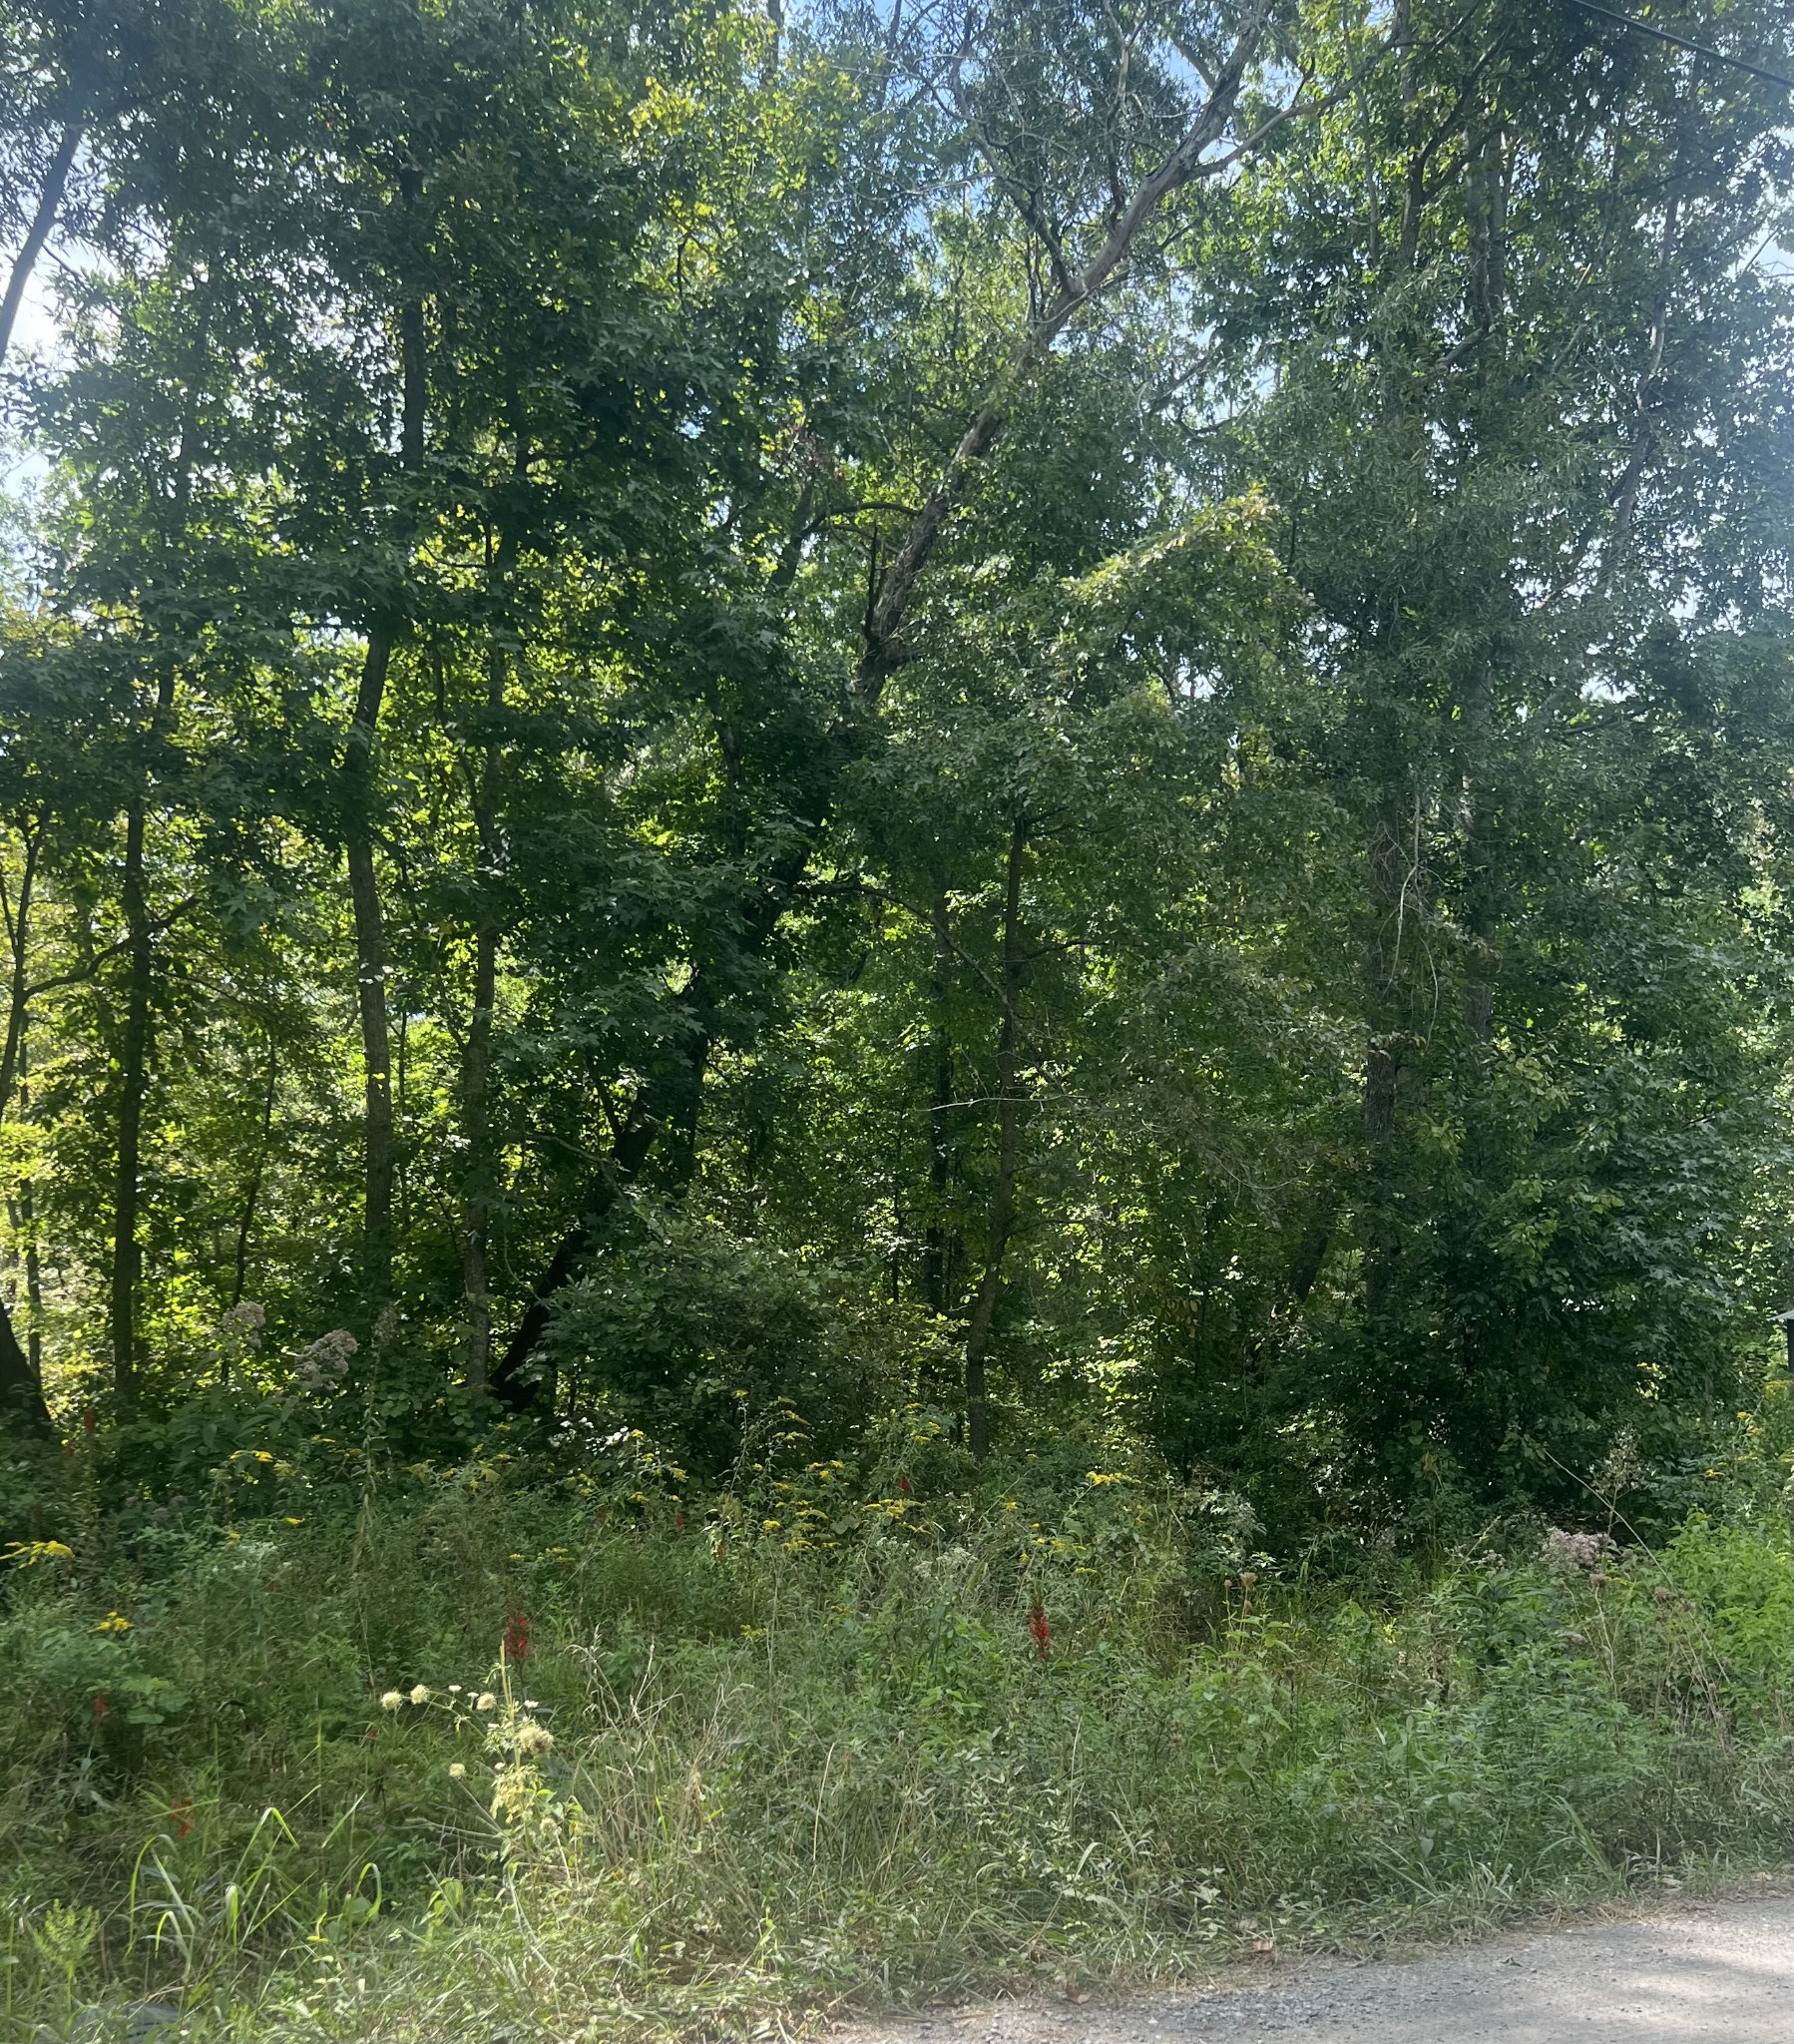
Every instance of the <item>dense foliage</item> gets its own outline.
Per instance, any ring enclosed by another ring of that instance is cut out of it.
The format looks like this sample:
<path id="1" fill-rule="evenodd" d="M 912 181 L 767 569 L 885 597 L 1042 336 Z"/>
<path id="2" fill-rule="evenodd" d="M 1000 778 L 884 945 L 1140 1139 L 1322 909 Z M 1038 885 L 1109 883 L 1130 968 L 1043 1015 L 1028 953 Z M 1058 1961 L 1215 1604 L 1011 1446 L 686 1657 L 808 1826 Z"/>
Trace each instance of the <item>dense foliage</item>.
<path id="1" fill-rule="evenodd" d="M 252 1987 L 293 2034 L 569 2033 L 575 2008 L 673 2032 L 748 2007 L 1032 1967 L 1179 1963 L 1226 1927 L 1464 1914 L 1786 1843 L 1786 1454 L 1790 356 L 1785 22 L 1762 0 L 1687 10 L 1685 48 L 1565 0 L 825 0 L 799 11 L 704 0 L 0 0 L 0 1652 L 14 1690 L 0 1757 L 0 2006 L 66 2028 L 102 1980 L 175 1992 L 223 2030 Z"/>
<path id="2" fill-rule="evenodd" d="M 763 2036 L 780 2015 L 995 1982 L 1048 1994 L 1126 1974 L 1186 1975 L 1314 1943 L 1363 1951 L 1630 1889 L 1648 1894 L 1785 1868 L 1789 1839 L 1788 1543 L 1731 1474 L 1732 1527 L 1695 1519 L 1654 1553 L 1594 1533 L 1521 1537 L 1429 1573 L 1322 1589 L 1249 1554 L 1250 1529 L 1224 1497 L 1067 1451 L 999 1466 L 979 1494 L 946 1489 L 964 1456 L 919 1425 L 885 1430 L 886 1494 L 853 1498 L 834 1464 L 746 1487 L 702 1522 L 676 1507 L 672 1472 L 637 1466 L 557 1492 L 509 1492 L 497 1464 L 403 1475 L 359 1514 L 149 1527 L 132 1551 L 41 1553 L 17 1574 L 0 1636 L 12 1704 L 0 1733 L 7 1887 L 0 1922 L 0 2027 L 37 2038 L 302 2040 Z"/>
<path id="3" fill-rule="evenodd" d="M 952 1414 L 971 1448 L 1077 1419 L 1242 1488 L 1284 1541 L 1532 1497 L 1566 1508 L 1597 1471 L 1683 1507 L 1716 1428 L 1756 1405 L 1785 1282 L 1776 1092 L 1784 1066 L 1788 317 L 1769 252 L 1789 183 L 1776 89 L 1749 73 L 1550 7 L 1013 9 L 610 12 L 588 1 L 208 5 L 8 9 L 9 416 L 18 454 L 0 673 L 0 795 L 11 983 L 1 1084 L 10 1276 L 0 1363 L 16 1436 L 97 1424 L 127 1491 L 187 1490 L 296 1397 L 324 1431 L 438 1455 L 513 1417 L 640 1427 L 714 1480 L 780 1398 L 835 1452 L 908 1398 Z M 1761 64 L 1772 13 L 1732 9 L 1712 36 Z"/>

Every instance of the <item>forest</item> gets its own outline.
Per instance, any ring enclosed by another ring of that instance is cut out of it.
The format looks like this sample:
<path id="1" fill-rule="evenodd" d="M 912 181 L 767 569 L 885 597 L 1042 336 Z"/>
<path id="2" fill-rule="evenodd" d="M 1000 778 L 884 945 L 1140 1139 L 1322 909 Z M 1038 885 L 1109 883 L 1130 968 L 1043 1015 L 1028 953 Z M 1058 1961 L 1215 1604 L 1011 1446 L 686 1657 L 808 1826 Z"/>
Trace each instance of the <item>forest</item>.
<path id="1" fill-rule="evenodd" d="M 215 2037 L 706 2036 L 969 1983 L 1172 1976 L 1228 1943 L 1347 1939 L 1793 1858 L 1788 1678 L 1791 312 L 1787 22 L 1764 0 L 1702 0 L 1648 19 L 1553 0 L 0 0 L 0 2009 L 22 2037 Z"/>

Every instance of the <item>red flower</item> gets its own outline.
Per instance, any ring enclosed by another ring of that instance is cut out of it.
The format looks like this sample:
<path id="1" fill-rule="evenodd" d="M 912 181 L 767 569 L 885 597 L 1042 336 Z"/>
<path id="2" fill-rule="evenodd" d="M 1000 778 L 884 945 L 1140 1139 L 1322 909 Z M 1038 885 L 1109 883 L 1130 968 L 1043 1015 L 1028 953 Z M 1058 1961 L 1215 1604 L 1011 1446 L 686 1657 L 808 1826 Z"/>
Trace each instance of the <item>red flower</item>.
<path id="1" fill-rule="evenodd" d="M 109 1700 L 105 1693 L 97 1693 L 92 1702 L 92 1722 L 97 1727 L 101 1725 L 109 1713 Z"/>
<path id="2" fill-rule="evenodd" d="M 1044 1663 L 1049 1659 L 1052 1633 L 1042 1602 L 1037 1597 L 1031 1605 L 1029 1616 L 1029 1631 L 1034 1641 L 1038 1659 Z"/>
<path id="3" fill-rule="evenodd" d="M 522 1611 L 513 1611 L 507 1616 L 502 1641 L 502 1653 L 504 1658 L 519 1664 L 526 1662 L 530 1654 L 530 1619 Z"/>
<path id="4" fill-rule="evenodd" d="M 907 1497 L 911 1494 L 911 1486 L 910 1479 L 905 1475 L 900 1474 L 897 1480 L 897 1488 L 900 1494 Z"/>
<path id="5" fill-rule="evenodd" d="M 192 1822 L 193 1805 L 191 1800 L 184 1799 L 171 1805 L 169 1813 L 175 1825 L 177 1837 L 185 1837 L 191 1833 L 193 1827 Z"/>
<path id="6" fill-rule="evenodd" d="M 82 1423 L 84 1431 L 91 1436 L 97 1430 L 97 1408 L 93 1403 L 89 1403 L 84 1410 L 82 1418 Z"/>
<path id="7" fill-rule="evenodd" d="M 675 1530 L 682 1530 L 686 1524 L 686 1514 L 682 1509 L 674 1512 L 673 1523 Z"/>

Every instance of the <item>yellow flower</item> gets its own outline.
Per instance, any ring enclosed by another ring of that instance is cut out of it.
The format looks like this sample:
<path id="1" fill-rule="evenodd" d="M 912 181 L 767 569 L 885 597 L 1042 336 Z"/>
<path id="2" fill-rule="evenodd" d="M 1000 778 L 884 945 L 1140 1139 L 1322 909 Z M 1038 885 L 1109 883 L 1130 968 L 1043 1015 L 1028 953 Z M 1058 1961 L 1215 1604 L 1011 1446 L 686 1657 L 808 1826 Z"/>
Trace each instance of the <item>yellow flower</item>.
<path id="1" fill-rule="evenodd" d="M 495 1709 L 497 1700 L 494 1694 L 490 1692 L 481 1692 L 475 1700 L 475 1710 L 482 1712 L 487 1712 Z"/>
<path id="2" fill-rule="evenodd" d="M 283 1522 L 291 1526 L 301 1526 L 304 1522 L 302 1517 L 286 1516 Z"/>
<path id="3" fill-rule="evenodd" d="M 391 1690 L 382 1694 L 380 1700 L 380 1707 L 386 1712 L 396 1712 L 402 1707 L 405 1700 L 403 1694 L 396 1690 Z"/>
<path id="4" fill-rule="evenodd" d="M 451 1780 L 459 1781 L 465 1779 L 466 1769 L 464 1764 L 458 1762 L 448 1765 L 448 1775 Z"/>
<path id="5" fill-rule="evenodd" d="M 275 1458 L 271 1452 L 264 1450 L 254 1451 L 253 1459 L 262 1464 L 269 1465 L 274 1464 Z"/>
<path id="6" fill-rule="evenodd" d="M 93 1629 L 100 1633 L 122 1633 L 132 1629 L 133 1623 L 128 1617 L 114 1610 Z"/>
<path id="7" fill-rule="evenodd" d="M 430 1692 L 427 1686 L 420 1683 L 413 1688 L 409 1695 L 409 1700 L 413 1705 L 422 1706 L 430 1700 Z"/>

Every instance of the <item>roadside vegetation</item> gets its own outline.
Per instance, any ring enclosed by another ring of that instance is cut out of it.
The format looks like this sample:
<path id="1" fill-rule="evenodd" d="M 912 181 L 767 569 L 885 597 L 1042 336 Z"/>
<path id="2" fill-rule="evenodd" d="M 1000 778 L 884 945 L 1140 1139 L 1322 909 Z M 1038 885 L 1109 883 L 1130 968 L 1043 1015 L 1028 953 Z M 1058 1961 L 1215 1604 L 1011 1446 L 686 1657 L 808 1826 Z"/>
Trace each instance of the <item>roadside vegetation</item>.
<path id="1" fill-rule="evenodd" d="M 1456 1932 L 1534 1909 L 1783 1867 L 1790 1858 L 1789 1543 L 1762 1445 L 1744 1432 L 1699 1509 L 1646 1545 L 1634 1527 L 1570 1534 L 1512 1519 L 1424 1559 L 1371 1554 L 1325 1579 L 1255 1550 L 1249 1508 L 1083 1443 L 970 1469 L 923 1414 L 905 1414 L 867 1466 L 802 1462 L 706 1498 L 628 1438 L 557 1484 L 515 1488 L 503 1455 L 448 1470 L 389 1469 L 360 1501 L 330 1496 L 318 1464 L 251 1464 L 231 1513 L 78 1525 L 15 1560 L 0 1643 L 8 1684 L 0 1846 L 6 1868 L 5 2034 L 124 2036 L 133 2006 L 159 2009 L 189 2037 L 299 2039 L 754 2035 L 775 2020 L 1000 1986 L 1048 1994 L 1199 1973 L 1235 1956 Z"/>
<path id="2" fill-rule="evenodd" d="M 1790 499 L 1794 372 L 1786 9 L 1760 0 L 1628 10 L 1525 0 L 0 0 L 0 2041 L 694 2039 L 1001 1982 L 1058 1993 L 1789 1863 Z"/>

